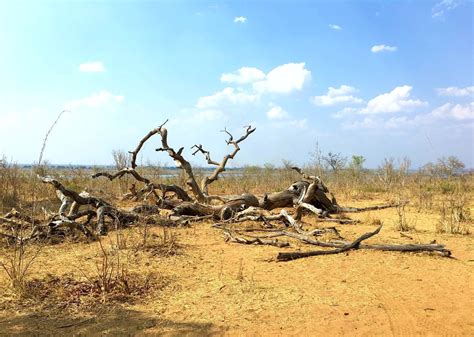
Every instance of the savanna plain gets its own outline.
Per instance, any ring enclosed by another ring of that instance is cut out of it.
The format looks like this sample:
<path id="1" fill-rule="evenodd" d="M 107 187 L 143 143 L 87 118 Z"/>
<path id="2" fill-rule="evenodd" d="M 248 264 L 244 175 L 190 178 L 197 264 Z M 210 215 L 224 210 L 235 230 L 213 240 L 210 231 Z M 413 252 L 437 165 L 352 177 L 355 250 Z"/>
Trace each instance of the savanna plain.
<path id="1" fill-rule="evenodd" d="M 61 203 L 54 186 L 43 183 L 39 177 L 53 176 L 67 189 L 78 193 L 84 191 L 130 213 L 138 206 L 157 206 L 164 197 L 159 193 L 136 197 L 140 182 L 129 174 L 114 180 L 90 177 L 104 168 L 58 168 L 44 164 L 30 168 L 23 168 L 3 158 L 0 168 L 0 335 L 142 335 L 189 336 L 234 335 L 411 336 L 474 335 L 474 245 L 472 216 L 474 176 L 461 168 L 456 158 L 443 158 L 418 170 L 409 170 L 409 161 L 387 159 L 375 170 L 364 169 L 362 160 L 355 155 L 349 164 L 332 168 L 316 160 L 304 167 L 305 172 L 319 176 L 340 205 L 363 208 L 368 206 L 388 204 L 397 206 L 377 210 L 333 215 L 329 218 L 356 220 L 342 223 L 304 211 L 297 229 L 312 233 L 317 242 L 349 242 L 382 226 L 379 233 L 365 240 L 363 244 L 412 245 L 422 244 L 443 245 L 450 255 L 437 251 L 405 252 L 364 249 L 361 244 L 336 254 L 312 256 L 286 261 L 277 259 L 280 252 L 301 252 L 332 249 L 312 245 L 294 237 L 270 234 L 293 229 L 286 222 L 257 219 L 233 223 L 214 217 L 182 217 L 172 222 L 172 213 L 167 206 L 138 217 L 126 226 L 115 226 L 112 220 L 106 219 L 107 232 L 95 234 L 96 218 L 63 221 L 60 228 L 53 228 Z M 232 170 L 209 186 L 209 194 L 223 196 L 251 193 L 261 199 L 265 194 L 286 189 L 302 177 L 288 161 L 280 166 L 248 167 Z M 147 163 L 136 168 L 141 176 L 158 183 L 185 187 L 187 177 L 180 172 Z M 126 153 L 114 152 L 117 168 L 106 168 L 112 173 L 128 166 Z M 278 207 L 266 212 L 268 216 L 281 214 Z M 287 214 L 296 218 L 294 207 L 285 207 Z M 165 196 L 171 203 L 177 197 L 171 192 Z M 197 171 L 197 180 L 209 172 Z M 32 225 L 39 234 L 33 240 Z"/>

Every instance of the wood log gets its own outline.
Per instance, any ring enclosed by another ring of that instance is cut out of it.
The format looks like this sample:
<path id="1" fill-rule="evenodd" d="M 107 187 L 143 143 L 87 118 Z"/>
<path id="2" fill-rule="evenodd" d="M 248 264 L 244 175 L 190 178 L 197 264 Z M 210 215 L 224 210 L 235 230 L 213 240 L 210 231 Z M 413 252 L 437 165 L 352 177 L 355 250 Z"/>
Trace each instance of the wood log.
<path id="1" fill-rule="evenodd" d="M 292 207 L 296 198 L 295 194 L 288 190 L 284 190 L 279 192 L 269 194 L 265 194 L 260 204 L 260 207 L 267 210 L 272 210 L 276 208 Z"/>
<path id="2" fill-rule="evenodd" d="M 323 250 L 303 252 L 280 252 L 277 257 L 277 261 L 287 261 L 313 256 L 326 255 L 337 254 L 353 249 L 358 249 L 361 242 L 379 233 L 382 227 L 383 226 L 379 226 L 375 231 L 366 233 L 361 236 L 349 244 L 345 245 L 333 250 Z"/>
<path id="3" fill-rule="evenodd" d="M 183 216 L 181 215 L 199 216 L 212 215 L 214 219 L 219 219 L 223 220 L 232 218 L 236 213 L 249 207 L 258 205 L 258 200 L 253 194 L 244 194 L 228 201 L 222 205 L 212 205 L 196 202 L 184 202 L 176 206 L 173 210 L 173 215 Z"/>
<path id="4" fill-rule="evenodd" d="M 64 195 L 73 199 L 78 205 L 91 205 L 95 208 L 98 221 L 97 231 L 101 234 L 105 234 L 107 230 L 105 223 L 105 216 L 112 218 L 116 227 L 124 226 L 138 220 L 138 215 L 121 210 L 114 207 L 106 201 L 96 197 L 83 194 L 80 194 L 65 187 L 58 181 L 50 177 L 42 177 L 38 176 L 42 181 L 44 183 L 51 184 L 55 189 L 60 191 Z"/>
<path id="5" fill-rule="evenodd" d="M 259 207 L 268 210 L 272 210 L 276 208 L 293 207 L 293 205 L 297 203 L 299 197 L 300 197 L 304 190 L 308 188 L 309 183 L 305 181 L 296 181 L 286 189 L 281 191 L 269 194 L 265 194 L 262 199 L 259 203 Z"/>
<path id="6" fill-rule="evenodd" d="M 440 244 L 408 244 L 404 245 L 396 244 L 398 245 L 384 244 L 368 244 L 360 243 L 357 249 L 366 249 L 386 251 L 403 252 L 430 252 L 439 254 L 444 257 L 451 257 L 451 251 L 445 248 L 445 246 Z M 281 231 L 285 235 L 297 239 L 305 243 L 322 247 L 329 248 L 334 248 L 339 249 L 351 244 L 351 242 L 338 240 L 333 242 L 325 242 L 313 239 L 307 235 L 286 231 Z"/>
<path id="7" fill-rule="evenodd" d="M 238 236 L 232 231 L 228 229 L 225 229 L 223 233 L 227 237 L 226 241 L 229 241 L 242 244 L 246 244 L 250 245 L 253 244 L 264 245 L 268 245 L 275 246 L 280 248 L 287 247 L 290 245 L 288 242 L 284 242 L 273 239 L 270 240 L 267 238 L 256 237 L 246 238 L 242 236 Z"/>

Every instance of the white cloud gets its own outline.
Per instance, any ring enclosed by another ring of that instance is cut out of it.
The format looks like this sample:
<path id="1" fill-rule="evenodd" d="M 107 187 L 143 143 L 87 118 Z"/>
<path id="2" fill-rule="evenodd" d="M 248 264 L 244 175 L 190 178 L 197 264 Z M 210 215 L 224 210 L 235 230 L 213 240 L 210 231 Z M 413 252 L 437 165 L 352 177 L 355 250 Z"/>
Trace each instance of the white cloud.
<path id="1" fill-rule="evenodd" d="M 100 91 L 89 96 L 81 99 L 73 100 L 65 104 L 65 109 L 72 110 L 77 109 L 83 107 L 101 107 L 113 103 L 120 103 L 124 100 L 124 96 L 115 95 L 105 90 Z"/>
<path id="2" fill-rule="evenodd" d="M 439 95 L 444 96 L 453 96 L 460 97 L 469 96 L 474 94 L 474 86 L 470 86 L 464 88 L 452 87 L 440 88 L 436 89 Z"/>
<path id="3" fill-rule="evenodd" d="M 199 120 L 210 121 L 212 121 L 220 119 L 223 117 L 223 113 L 221 110 L 213 109 L 207 109 L 209 110 L 204 110 L 196 112 L 194 115 L 195 118 Z"/>
<path id="4" fill-rule="evenodd" d="M 340 103 L 362 103 L 363 101 L 362 99 L 354 96 L 352 94 L 357 92 L 356 88 L 346 85 L 341 85 L 339 88 L 329 87 L 326 95 L 312 97 L 311 100 L 315 105 L 320 106 L 329 106 L 334 105 Z"/>
<path id="5" fill-rule="evenodd" d="M 223 73 L 220 78 L 221 82 L 228 83 L 231 85 L 211 95 L 198 98 L 195 107 L 200 110 L 207 110 L 214 111 L 209 115 L 205 114 L 199 117 L 206 118 L 217 118 L 226 117 L 222 111 L 231 110 L 231 106 L 247 104 L 248 105 L 264 102 L 269 98 L 264 95 L 270 93 L 281 94 L 285 94 L 302 89 L 306 82 L 311 79 L 311 72 L 305 68 L 305 63 L 287 63 L 279 66 L 273 69 L 267 74 L 258 68 L 252 67 L 243 67 L 231 73 Z M 266 114 L 268 118 L 273 120 L 284 119 L 288 120 L 291 116 L 282 108 L 270 103 Z M 219 115 L 215 115 L 215 111 L 219 111 Z"/>
<path id="6" fill-rule="evenodd" d="M 443 124 L 449 120 L 461 122 L 465 123 L 467 121 L 474 120 L 474 102 L 472 102 L 464 105 L 447 103 L 435 109 L 429 113 L 415 115 L 414 117 L 410 118 L 406 116 L 402 116 L 392 117 L 387 120 L 381 119 L 376 119 L 372 117 L 366 117 L 360 121 L 354 121 L 343 124 L 343 128 L 354 129 L 397 129 L 409 127 L 417 127 L 443 121 Z"/>
<path id="7" fill-rule="evenodd" d="M 376 128 L 377 126 L 377 122 L 371 118 L 367 117 L 360 121 L 354 121 L 346 123 L 343 124 L 343 128 L 350 129 L 369 129 Z"/>
<path id="8" fill-rule="evenodd" d="M 252 103 L 258 101 L 259 96 L 255 94 L 250 94 L 243 91 L 238 91 L 230 87 L 226 87 L 226 88 L 212 95 L 208 96 L 200 97 L 197 102 L 196 107 L 201 109 L 212 108 L 218 107 L 224 104 L 239 104 Z"/>
<path id="9" fill-rule="evenodd" d="M 359 108 L 350 107 L 346 107 L 341 110 L 332 114 L 331 116 L 334 118 L 339 119 L 344 118 L 344 117 L 360 113 L 361 109 Z"/>
<path id="10" fill-rule="evenodd" d="M 389 46 L 382 44 L 380 45 L 375 45 L 371 47 L 371 51 L 372 53 L 389 52 L 394 52 L 398 50 L 399 49 L 395 46 Z"/>
<path id="11" fill-rule="evenodd" d="M 232 83 L 244 84 L 248 83 L 252 83 L 256 81 L 261 80 L 265 78 L 265 73 L 258 68 L 250 67 L 243 67 L 235 72 L 231 73 L 226 73 L 222 74 L 220 78 L 221 82 Z"/>
<path id="12" fill-rule="evenodd" d="M 296 128 L 302 129 L 306 129 L 307 127 L 307 121 L 306 119 L 303 119 L 299 120 L 293 120 L 289 122 L 289 125 Z"/>
<path id="13" fill-rule="evenodd" d="M 334 24 L 330 24 L 328 25 L 331 29 L 335 30 L 339 30 L 338 31 L 342 30 L 342 27 L 338 25 Z"/>
<path id="14" fill-rule="evenodd" d="M 288 117 L 289 116 L 288 112 L 283 109 L 282 107 L 278 106 L 271 106 L 270 110 L 268 110 L 266 114 L 269 119 L 283 119 Z"/>
<path id="15" fill-rule="evenodd" d="M 288 93 L 302 89 L 305 84 L 311 79 L 311 72 L 305 68 L 305 63 L 289 63 L 287 64 L 281 65 L 273 69 L 267 74 L 265 79 L 260 81 L 254 82 L 253 87 L 257 92 L 262 93 L 266 92 L 271 93 Z"/>
<path id="16" fill-rule="evenodd" d="M 279 128 L 287 128 L 289 127 L 299 129 L 305 129 L 308 127 L 306 119 L 294 119 L 296 120 L 275 121 L 270 124 L 272 127 Z"/>
<path id="17" fill-rule="evenodd" d="M 239 16 L 234 18 L 234 23 L 245 23 L 247 20 L 247 18 L 243 16 Z"/>
<path id="18" fill-rule="evenodd" d="M 436 118 L 452 118 L 458 120 L 465 120 L 474 119 L 474 102 L 464 105 L 458 104 L 455 105 L 451 103 L 447 103 L 435 109 L 431 113 L 431 115 Z"/>
<path id="19" fill-rule="evenodd" d="M 420 100 L 410 98 L 412 87 L 407 85 L 394 88 L 391 92 L 380 95 L 372 99 L 368 102 L 367 107 L 361 110 L 360 113 L 365 114 L 393 113 L 398 112 L 405 111 L 409 111 L 419 107 L 423 107 L 428 105 L 428 103 Z"/>
<path id="20" fill-rule="evenodd" d="M 455 9 L 460 4 L 460 0 L 443 0 L 433 6 L 432 11 L 432 18 L 437 19 L 444 19 L 444 15 L 445 13 Z"/>
<path id="21" fill-rule="evenodd" d="M 100 61 L 93 61 L 95 62 L 90 62 L 84 63 L 79 65 L 79 71 L 84 72 L 105 72 L 105 68 L 102 62 Z"/>

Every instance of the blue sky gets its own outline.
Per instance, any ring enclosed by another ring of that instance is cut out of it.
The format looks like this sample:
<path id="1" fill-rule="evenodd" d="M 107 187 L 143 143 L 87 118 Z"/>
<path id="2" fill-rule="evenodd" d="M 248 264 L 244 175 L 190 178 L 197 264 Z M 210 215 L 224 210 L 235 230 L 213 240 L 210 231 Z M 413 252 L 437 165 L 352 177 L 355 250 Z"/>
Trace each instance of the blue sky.
<path id="1" fill-rule="evenodd" d="M 61 110 L 68 109 L 50 136 L 44 158 L 56 164 L 107 164 L 112 162 L 111 151 L 115 149 L 132 150 L 144 134 L 168 118 L 169 143 L 176 148 L 186 146 L 187 159 L 196 164 L 204 164 L 203 159 L 191 156 L 189 147 L 197 143 L 210 150 L 216 160 L 228 151 L 221 130 L 226 127 L 238 136 L 249 123 L 258 128 L 245 142 L 233 165 L 280 163 L 283 157 L 301 165 L 308 162 L 317 141 L 323 152 L 339 152 L 347 156 L 364 155 L 367 167 L 377 167 L 384 158 L 409 156 L 415 167 L 442 156 L 456 155 L 470 167 L 474 167 L 473 138 L 474 125 L 473 2 L 457 0 L 438 1 L 150 1 L 5 1 L 0 3 L 0 155 L 21 163 L 30 163 L 38 158 L 44 134 Z M 158 145 L 159 138 L 149 141 L 141 160 L 170 164 L 165 154 L 152 151 Z"/>

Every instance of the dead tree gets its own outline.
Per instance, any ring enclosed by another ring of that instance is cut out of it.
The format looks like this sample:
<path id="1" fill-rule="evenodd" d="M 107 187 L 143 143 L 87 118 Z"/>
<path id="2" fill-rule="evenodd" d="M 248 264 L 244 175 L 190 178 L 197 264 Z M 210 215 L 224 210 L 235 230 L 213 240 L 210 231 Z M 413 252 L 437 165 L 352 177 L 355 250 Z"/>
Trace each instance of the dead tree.
<path id="1" fill-rule="evenodd" d="M 307 187 L 302 192 L 298 201 L 297 214 L 297 218 L 300 218 L 304 208 L 318 215 L 322 215 L 342 213 L 351 213 L 385 209 L 386 208 L 391 208 L 399 206 L 401 203 L 393 203 L 382 205 L 370 206 L 361 208 L 340 206 L 334 196 L 323 182 L 320 177 L 307 175 L 303 170 L 297 167 L 292 168 L 300 174 L 301 174 L 303 178 L 309 180 Z"/>
<path id="2" fill-rule="evenodd" d="M 117 209 L 103 199 L 88 195 L 82 195 L 65 187 L 58 181 L 50 177 L 42 177 L 38 176 L 42 182 L 52 185 L 56 190 L 61 192 L 65 196 L 70 198 L 79 205 L 91 205 L 95 210 L 98 219 L 97 228 L 97 232 L 101 234 L 105 234 L 107 230 L 105 220 L 106 216 L 112 219 L 117 227 L 125 226 L 132 223 L 138 219 L 138 215 Z"/>
<path id="3" fill-rule="evenodd" d="M 198 184 L 191 164 L 184 158 L 183 154 L 184 146 L 177 151 L 168 145 L 168 130 L 164 127 L 168 120 L 166 120 L 163 124 L 151 131 L 141 139 L 135 150 L 131 151 L 131 167 L 122 169 L 114 174 L 103 172 L 96 173 L 93 178 L 104 176 L 111 180 L 121 177 L 126 174 L 131 174 L 136 180 L 145 184 L 145 188 L 142 189 L 142 192 L 154 193 L 157 200 L 160 197 L 154 192 L 157 188 L 163 192 L 163 200 L 167 192 L 174 192 L 178 198 L 186 202 L 191 202 L 192 198 L 181 188 L 175 185 L 171 185 L 157 184 L 152 182 L 147 178 L 140 175 L 136 170 L 137 165 L 136 160 L 139 152 L 147 140 L 157 133 L 161 138 L 161 147 L 157 148 L 156 151 L 165 152 L 172 158 L 178 168 L 182 169 L 186 175 L 186 184 L 189 190 L 194 196 L 197 202 L 206 204 L 213 200 L 225 201 L 222 197 L 209 195 L 208 190 L 208 186 L 219 178 L 219 175 L 226 170 L 226 166 L 229 160 L 233 159 L 240 150 L 239 144 L 256 130 L 250 126 L 246 127 L 246 133 L 236 141 L 226 129 L 222 131 L 229 135 L 229 139 L 225 142 L 229 145 L 235 146 L 233 152 L 225 156 L 220 163 L 213 161 L 210 156 L 210 152 L 205 150 L 202 145 L 195 145 L 191 148 L 197 148 L 192 154 L 194 155 L 199 152 L 203 153 L 206 157 L 208 164 L 216 166 L 215 170 L 208 176 L 203 179 L 200 185 Z"/>
<path id="4" fill-rule="evenodd" d="M 172 215 L 185 216 L 207 216 L 211 215 L 214 219 L 226 220 L 231 218 L 238 212 L 250 207 L 257 207 L 259 204 L 258 200 L 253 194 L 244 194 L 234 198 L 232 198 L 222 205 L 212 205 L 196 202 L 184 202 L 176 206 L 172 211 Z"/>
<path id="5" fill-rule="evenodd" d="M 235 157 L 240 150 L 239 144 L 243 141 L 252 133 L 257 129 L 247 125 L 245 134 L 237 140 L 234 140 L 233 135 L 225 129 L 221 131 L 228 134 L 229 138 L 226 142 L 228 146 L 229 145 L 235 146 L 233 152 L 224 156 L 220 163 L 215 161 L 211 159 L 210 152 L 203 149 L 203 147 L 201 144 L 192 146 L 197 149 L 191 154 L 194 155 L 199 152 L 203 154 L 206 159 L 208 164 L 216 166 L 215 170 L 210 175 L 205 177 L 201 182 L 201 190 L 205 196 L 209 196 L 208 190 L 208 186 L 212 183 L 218 179 L 220 173 L 225 172 L 227 162 Z"/>
<path id="6" fill-rule="evenodd" d="M 157 195 L 155 190 L 161 190 L 163 198 L 165 197 L 167 193 L 171 192 L 175 193 L 178 198 L 184 201 L 189 201 L 193 199 L 180 187 L 175 185 L 167 185 L 159 183 L 154 183 L 147 178 L 139 174 L 136 169 L 137 166 L 136 161 L 138 155 L 144 144 L 154 135 L 159 133 L 162 137 L 162 144 L 166 144 L 167 132 L 163 126 L 167 123 L 168 119 L 162 125 L 157 128 L 152 130 L 142 138 L 135 149 L 129 152 L 132 156 L 130 161 L 131 167 L 122 169 L 112 174 L 105 172 L 100 172 L 93 175 L 92 178 L 105 177 L 112 181 L 117 178 L 119 179 L 125 175 L 130 175 L 140 182 L 144 183 L 144 187 L 140 191 L 135 193 L 142 195 L 153 194 L 158 201 L 162 199 Z"/>
<path id="7" fill-rule="evenodd" d="M 365 249 L 398 252 L 422 252 L 435 253 L 445 257 L 451 257 L 451 251 L 440 244 L 362 244 L 363 241 L 379 233 L 382 227 L 380 226 L 372 232 L 367 233 L 361 236 L 352 242 L 343 240 L 336 228 L 328 228 L 309 230 L 305 230 L 302 223 L 287 213 L 284 209 L 277 215 L 244 216 L 245 221 L 252 221 L 261 222 L 263 226 L 260 228 L 234 228 L 229 226 L 239 221 L 233 219 L 231 223 L 225 222 L 218 223 L 213 225 L 214 228 L 222 230 L 228 241 L 243 244 L 252 244 L 271 245 L 285 247 L 291 246 L 289 242 L 276 241 L 275 238 L 285 236 L 289 238 L 298 240 L 305 244 L 327 248 L 333 248 L 329 250 L 319 250 L 288 252 L 280 252 L 277 256 L 277 261 L 287 261 L 314 256 L 337 254 L 345 252 L 352 249 Z M 332 233 L 336 235 L 337 240 L 328 242 L 315 239 L 314 236 L 323 234 L 324 233 Z M 283 221 L 284 227 L 279 227 L 270 223 L 270 221 Z M 254 232 L 262 232 L 265 234 L 247 234 L 249 231 Z M 240 213 L 250 214 L 249 209 Z M 235 219 L 239 219 L 238 214 Z"/>

